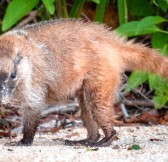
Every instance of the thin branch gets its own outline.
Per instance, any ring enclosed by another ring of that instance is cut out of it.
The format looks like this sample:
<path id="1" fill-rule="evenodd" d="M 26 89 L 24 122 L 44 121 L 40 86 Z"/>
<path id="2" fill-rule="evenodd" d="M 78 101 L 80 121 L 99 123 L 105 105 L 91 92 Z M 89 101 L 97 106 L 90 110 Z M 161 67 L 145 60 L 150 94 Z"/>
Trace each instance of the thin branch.
<path id="1" fill-rule="evenodd" d="M 152 103 L 152 100 L 151 100 L 143 94 L 143 93 L 136 89 L 134 89 L 131 91 L 138 93 L 145 99 Z"/>
<path id="2" fill-rule="evenodd" d="M 78 103 L 75 102 L 71 103 L 58 105 L 50 106 L 49 107 L 44 109 L 41 114 L 41 116 L 42 118 L 47 116 L 48 115 L 52 113 L 64 113 L 71 112 L 75 112 L 79 109 L 76 108 L 80 105 Z"/>
<path id="3" fill-rule="evenodd" d="M 141 100 L 131 100 L 123 99 L 122 101 L 121 99 L 121 103 L 123 103 L 127 106 L 136 106 L 134 105 L 143 106 L 150 107 L 154 107 L 154 103 L 151 102 L 153 101 Z"/>
<path id="4" fill-rule="evenodd" d="M 125 104 L 121 103 L 120 107 L 124 115 L 124 116 L 126 119 L 129 118 L 129 115 L 125 106 Z"/>

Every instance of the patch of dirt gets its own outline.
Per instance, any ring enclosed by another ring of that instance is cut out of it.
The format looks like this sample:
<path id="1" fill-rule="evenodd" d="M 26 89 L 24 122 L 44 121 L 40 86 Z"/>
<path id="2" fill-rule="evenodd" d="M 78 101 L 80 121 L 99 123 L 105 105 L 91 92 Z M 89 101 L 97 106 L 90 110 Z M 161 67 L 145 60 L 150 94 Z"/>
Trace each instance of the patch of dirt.
<path id="1" fill-rule="evenodd" d="M 168 160 L 168 154 L 167 156 L 168 148 L 168 126 L 161 126 L 139 126 L 115 127 L 118 133 L 118 140 L 113 142 L 110 147 L 102 148 L 89 148 L 82 146 L 65 146 L 63 141 L 67 139 L 72 140 L 78 140 L 86 137 L 86 132 L 84 128 L 65 129 L 53 134 L 49 133 L 36 134 L 34 142 L 32 146 L 26 147 L 14 147 L 4 146 L 4 143 L 11 141 L 6 138 L 0 139 L 0 153 L 1 151 L 0 161 L 11 162 L 30 162 L 32 161 L 39 162 L 87 162 L 98 161 L 105 162 L 112 161 L 123 162 L 137 162 L 141 161 L 146 162 L 156 162 L 154 161 L 167 162 Z M 140 148 L 139 150 L 129 149 L 134 145 L 138 145 Z M 19 136 L 11 140 L 19 140 L 22 136 Z"/>

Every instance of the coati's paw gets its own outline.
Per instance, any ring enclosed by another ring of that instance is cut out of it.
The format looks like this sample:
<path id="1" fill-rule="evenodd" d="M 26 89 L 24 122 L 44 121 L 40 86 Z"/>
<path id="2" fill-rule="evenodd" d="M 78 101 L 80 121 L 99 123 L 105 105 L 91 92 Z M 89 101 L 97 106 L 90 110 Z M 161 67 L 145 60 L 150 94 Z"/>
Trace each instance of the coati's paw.
<path id="1" fill-rule="evenodd" d="M 98 134 L 97 135 L 93 137 L 93 136 L 87 139 L 79 140 L 75 141 L 77 140 L 70 141 L 72 140 L 67 140 L 65 141 L 65 145 L 74 146 L 74 145 L 77 146 L 82 145 L 87 146 L 92 145 L 92 144 L 97 142 L 97 140 L 98 142 L 101 136 L 102 135 Z"/>
<path id="2" fill-rule="evenodd" d="M 5 143 L 5 146 L 30 146 L 32 144 L 32 140 L 30 141 L 31 140 L 27 140 L 21 139 L 23 140 L 11 142 L 7 143 Z"/>
<path id="3" fill-rule="evenodd" d="M 103 138 L 100 140 L 99 141 L 100 137 L 101 136 L 96 137 L 98 138 L 93 140 L 89 139 L 86 139 L 77 141 L 73 141 L 67 140 L 65 141 L 65 145 L 72 146 L 80 146 L 95 147 L 106 147 L 110 145 L 111 145 L 112 142 L 116 140 L 118 140 L 117 134 L 116 131 L 113 131 L 110 136 L 107 136 Z"/>
<path id="4" fill-rule="evenodd" d="M 112 142 L 116 140 L 118 140 L 117 134 L 115 130 L 114 132 L 112 132 L 111 136 L 105 137 L 99 141 L 97 142 L 89 143 L 89 145 L 87 146 L 92 147 L 106 147 L 110 145 L 111 145 Z"/>

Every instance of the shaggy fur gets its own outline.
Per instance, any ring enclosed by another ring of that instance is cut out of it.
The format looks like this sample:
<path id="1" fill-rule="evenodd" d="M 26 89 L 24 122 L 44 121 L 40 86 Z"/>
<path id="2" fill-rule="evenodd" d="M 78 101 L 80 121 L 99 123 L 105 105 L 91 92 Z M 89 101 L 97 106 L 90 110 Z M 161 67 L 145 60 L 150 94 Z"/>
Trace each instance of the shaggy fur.
<path id="1" fill-rule="evenodd" d="M 116 92 L 121 82 L 121 74 L 126 70 L 142 70 L 157 74 L 168 79 L 168 59 L 162 56 L 152 49 L 148 48 L 141 44 L 134 43 L 118 36 L 114 32 L 110 31 L 105 26 L 94 23 L 85 23 L 80 20 L 73 20 L 66 19 L 62 20 L 44 22 L 26 26 L 16 30 L 10 31 L 0 36 L 0 78 L 3 89 L 0 94 L 1 100 L 1 104 L 4 105 L 11 103 L 17 97 L 25 109 L 24 125 L 23 134 L 23 139 L 17 144 L 28 145 L 32 143 L 39 119 L 40 109 L 57 101 L 70 97 L 78 96 L 82 114 L 82 118 L 88 133 L 87 140 L 83 140 L 81 143 L 91 146 L 109 146 L 113 140 L 115 133 L 113 126 L 113 111 L 112 107 Z M 100 136 L 98 130 L 99 127 L 103 130 L 105 137 L 99 141 Z M 4 89 L 10 89 L 9 82 L 12 82 L 15 86 L 10 93 Z M 14 69 L 17 73 L 17 77 L 13 80 L 10 75 Z M 19 62 L 15 63 L 17 57 L 21 58 Z M 6 79 L 3 79 L 5 73 Z"/>

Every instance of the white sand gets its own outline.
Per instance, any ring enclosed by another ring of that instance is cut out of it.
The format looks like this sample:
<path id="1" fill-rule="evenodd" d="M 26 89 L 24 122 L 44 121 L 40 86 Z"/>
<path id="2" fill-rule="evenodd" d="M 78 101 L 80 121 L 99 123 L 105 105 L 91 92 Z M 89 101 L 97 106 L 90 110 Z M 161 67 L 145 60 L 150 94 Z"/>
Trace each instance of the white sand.
<path id="1" fill-rule="evenodd" d="M 36 134 L 35 140 L 32 146 L 26 147 L 14 147 L 4 146 L 4 143 L 10 141 L 6 138 L 4 139 L 0 139 L 0 161 L 7 162 L 32 162 L 30 161 L 39 162 L 106 162 L 110 161 L 117 162 L 163 162 L 168 162 L 168 126 L 151 126 L 153 127 L 145 126 L 130 126 L 128 127 L 116 127 L 118 134 L 119 140 L 113 142 L 111 146 L 104 148 L 100 148 L 96 151 L 92 151 L 82 146 L 78 146 L 74 147 L 66 146 L 62 142 L 58 140 L 54 141 L 53 139 L 61 138 L 62 140 L 67 139 L 75 139 L 77 140 L 86 137 L 86 133 L 83 128 L 79 129 L 67 130 L 62 130 L 57 133 L 51 134 Z M 142 148 L 138 151 L 134 150 L 127 150 L 133 144 L 137 144 Z M 20 136 L 14 140 L 18 140 L 22 137 Z M 154 141 L 149 140 L 153 139 Z M 68 136 L 72 136 L 71 138 Z"/>

